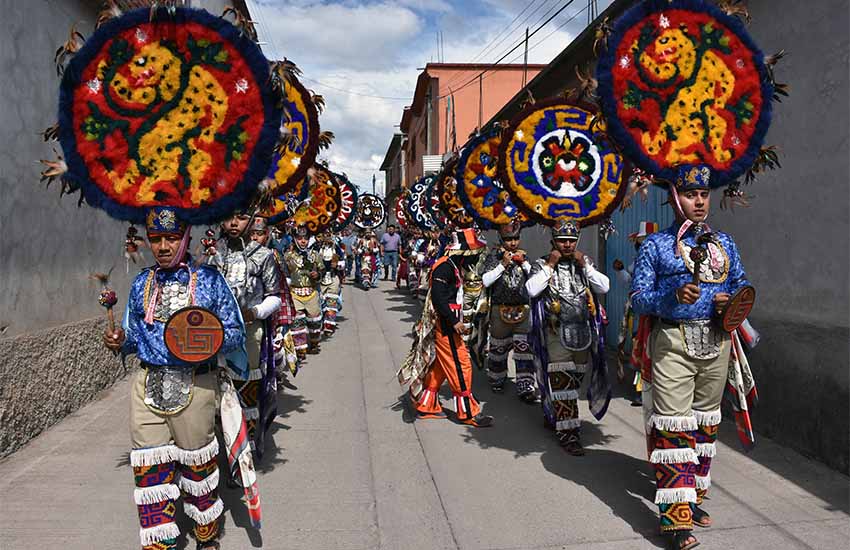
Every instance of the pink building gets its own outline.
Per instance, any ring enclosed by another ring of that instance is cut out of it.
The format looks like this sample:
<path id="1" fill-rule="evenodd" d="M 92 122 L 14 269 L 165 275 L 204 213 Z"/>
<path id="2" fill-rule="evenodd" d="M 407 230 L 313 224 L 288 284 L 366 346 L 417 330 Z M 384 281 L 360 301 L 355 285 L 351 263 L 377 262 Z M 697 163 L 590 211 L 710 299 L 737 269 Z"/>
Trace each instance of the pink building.
<path id="1" fill-rule="evenodd" d="M 444 155 L 462 146 L 476 129 L 483 125 L 522 89 L 524 83 L 535 77 L 546 65 L 503 65 L 448 63 L 428 63 L 418 78 L 412 104 L 404 110 L 400 126 L 402 136 L 400 149 L 395 150 L 391 147 L 387 154 L 394 153 L 392 158 L 385 159 L 384 164 L 388 168 L 395 164 L 397 175 L 401 175 L 400 186 L 405 188 L 424 174 L 438 171 Z"/>

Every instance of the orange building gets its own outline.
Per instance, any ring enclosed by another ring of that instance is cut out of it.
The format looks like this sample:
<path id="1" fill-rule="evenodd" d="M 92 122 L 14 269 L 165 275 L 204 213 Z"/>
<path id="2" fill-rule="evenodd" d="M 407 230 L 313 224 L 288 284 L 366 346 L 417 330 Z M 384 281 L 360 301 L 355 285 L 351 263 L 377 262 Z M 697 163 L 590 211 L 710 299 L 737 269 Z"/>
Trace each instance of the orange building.
<path id="1" fill-rule="evenodd" d="M 450 63 L 428 63 L 418 78 L 412 104 L 403 111 L 400 127 L 402 136 L 400 149 L 390 148 L 381 169 L 392 169 L 397 177 L 402 174 L 400 186 L 404 188 L 423 175 L 439 171 L 444 155 L 462 146 L 476 129 L 482 126 L 510 100 L 522 88 L 524 83 L 535 77 L 545 66 L 515 64 L 501 65 Z M 395 190 L 388 187 L 387 194 Z"/>

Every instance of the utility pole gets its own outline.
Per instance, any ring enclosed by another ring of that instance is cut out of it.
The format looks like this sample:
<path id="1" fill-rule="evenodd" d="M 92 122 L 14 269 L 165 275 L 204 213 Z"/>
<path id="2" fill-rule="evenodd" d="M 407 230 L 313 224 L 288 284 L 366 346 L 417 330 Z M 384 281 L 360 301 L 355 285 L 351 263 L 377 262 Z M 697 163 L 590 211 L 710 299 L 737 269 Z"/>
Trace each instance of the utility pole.
<path id="1" fill-rule="evenodd" d="M 478 124 L 478 128 L 480 133 L 482 127 L 483 121 L 483 72 L 479 74 L 479 101 Z"/>
<path id="2" fill-rule="evenodd" d="M 528 57 L 529 28 L 527 26 L 525 36 L 524 61 L 522 87 L 523 89 L 527 84 Z"/>

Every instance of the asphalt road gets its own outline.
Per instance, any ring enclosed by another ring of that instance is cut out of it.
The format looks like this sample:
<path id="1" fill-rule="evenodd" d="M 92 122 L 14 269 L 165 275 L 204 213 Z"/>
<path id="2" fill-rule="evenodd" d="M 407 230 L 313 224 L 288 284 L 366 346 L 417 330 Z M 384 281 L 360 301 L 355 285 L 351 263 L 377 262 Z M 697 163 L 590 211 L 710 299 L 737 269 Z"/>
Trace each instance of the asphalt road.
<path id="1" fill-rule="evenodd" d="M 403 293 L 386 286 L 366 292 L 346 285 L 340 330 L 291 382 L 298 388 L 283 392 L 268 454 L 259 468 L 264 521 L 262 532 L 251 530 L 238 492 L 221 487 L 227 510 L 223 549 L 324 550 L 384 549 L 389 550 L 615 548 L 659 548 L 651 471 L 646 463 L 640 412 L 622 398 L 615 399 L 602 423 L 593 420 L 582 403 L 586 457 L 574 458 L 563 452 L 542 424 L 540 408 L 520 403 L 510 391 L 500 396 L 489 393 L 483 373 L 476 373 L 475 394 L 497 421 L 494 428 L 475 429 L 440 420 L 411 423 L 396 402 L 402 393 L 393 375 L 409 348 L 411 328 L 420 306 Z M 0 464 L 0 549 L 49 548 L 76 550 L 138 548 L 138 524 L 132 498 L 132 473 L 128 464 L 128 384 L 126 380 L 40 436 Z M 762 437 L 751 454 L 742 454 L 731 424 L 724 424 L 712 473 L 714 484 L 707 506 L 716 526 L 696 533 L 705 548 L 845 548 L 850 535 L 848 478 Z M 195 548 L 184 535 L 180 547 Z"/>

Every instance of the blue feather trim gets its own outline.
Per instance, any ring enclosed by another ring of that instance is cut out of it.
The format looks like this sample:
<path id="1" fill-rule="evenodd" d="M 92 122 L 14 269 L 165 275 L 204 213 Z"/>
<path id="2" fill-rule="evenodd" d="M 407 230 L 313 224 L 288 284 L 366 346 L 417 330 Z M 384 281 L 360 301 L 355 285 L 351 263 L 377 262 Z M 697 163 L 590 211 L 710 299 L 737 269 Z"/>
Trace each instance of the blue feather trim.
<path id="1" fill-rule="evenodd" d="M 269 63 L 257 45 L 226 20 L 202 10 L 177 7 L 173 16 L 162 10 L 157 11 L 156 20 L 167 20 L 176 24 L 195 22 L 215 30 L 222 38 L 230 42 L 242 55 L 261 88 L 265 120 L 248 166 L 242 180 L 231 194 L 218 200 L 213 204 L 191 209 L 174 208 L 181 220 L 192 225 L 211 225 L 225 219 L 234 211 L 248 206 L 259 184 L 268 172 L 277 140 L 282 112 L 269 85 Z M 75 55 L 66 68 L 60 88 L 59 111 L 59 138 L 69 170 L 63 178 L 75 189 L 80 189 L 83 197 L 89 205 L 106 211 L 112 218 L 143 225 L 149 207 L 134 207 L 120 204 L 108 196 L 91 180 L 87 167 L 78 153 L 73 128 L 73 90 L 80 84 L 82 73 L 108 40 L 132 27 L 149 22 L 150 10 L 144 8 L 131 11 L 120 17 L 107 21 L 87 40 L 83 48 Z"/>
<path id="2" fill-rule="evenodd" d="M 626 31 L 648 16 L 663 11 L 678 9 L 707 13 L 719 21 L 737 36 L 754 54 L 754 63 L 760 72 L 762 107 L 756 127 L 745 153 L 733 163 L 728 170 L 720 171 L 712 168 L 711 187 L 716 189 L 730 184 L 748 170 L 756 161 L 771 122 L 773 86 L 769 80 L 763 53 L 755 43 L 742 22 L 737 18 L 726 14 L 717 7 L 702 0 L 647 0 L 626 11 L 616 22 L 608 41 L 607 51 L 600 57 L 597 68 L 598 93 L 608 127 L 608 132 L 623 149 L 626 155 L 643 170 L 667 182 L 673 182 L 676 178 L 676 169 L 664 169 L 639 148 L 617 114 L 617 99 L 614 94 L 612 70 L 616 62 L 616 53 Z"/>

